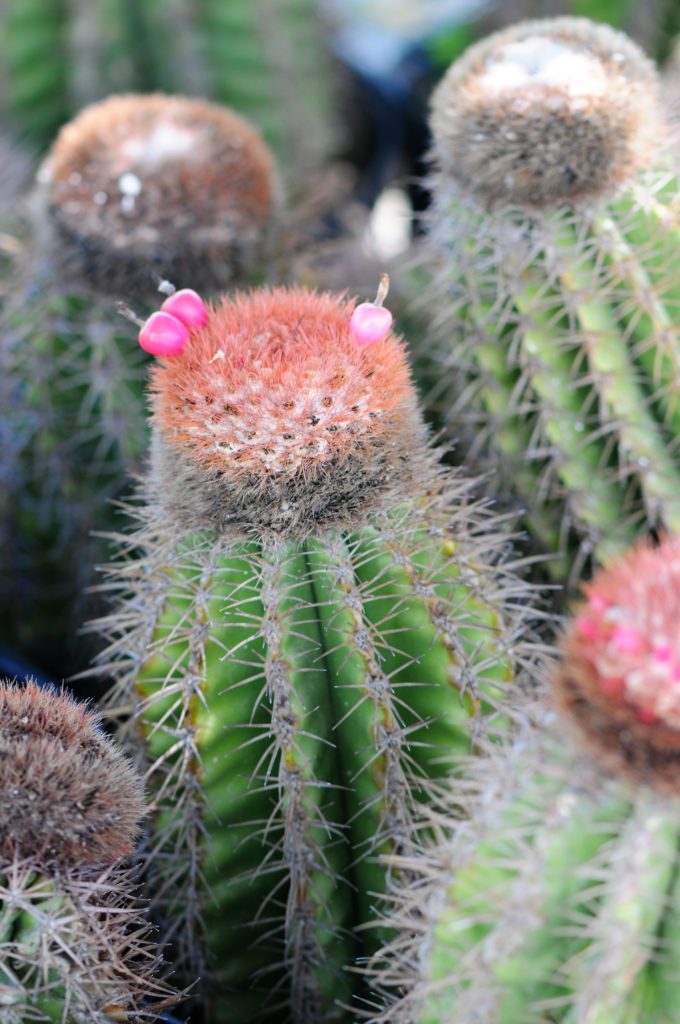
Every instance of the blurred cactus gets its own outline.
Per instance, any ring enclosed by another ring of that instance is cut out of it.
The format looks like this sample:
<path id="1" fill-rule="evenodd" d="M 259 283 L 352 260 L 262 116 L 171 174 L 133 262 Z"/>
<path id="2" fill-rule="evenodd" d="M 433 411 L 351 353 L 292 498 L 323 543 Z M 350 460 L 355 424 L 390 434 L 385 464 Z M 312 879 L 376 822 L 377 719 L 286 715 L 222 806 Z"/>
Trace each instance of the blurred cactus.
<path id="1" fill-rule="evenodd" d="M 467 1024 L 473 1020 L 507 1024 L 581 1024 L 610 1021 L 669 1024 L 677 1019 L 679 881 L 678 864 L 680 770 L 677 683 L 680 659 L 676 622 L 680 601 L 680 541 L 674 537 L 655 550 L 644 544 L 596 576 L 564 639 L 562 661 L 554 680 L 554 697 L 577 737 L 605 768 L 645 786 L 634 792 L 605 777 L 566 748 L 549 715 L 542 714 L 503 751 L 498 747 L 469 767 L 472 783 L 464 800 L 452 793 L 443 799 L 434 823 L 440 834 L 425 856 L 393 862 L 394 869 L 410 873 L 409 884 L 397 893 L 390 921 L 399 934 L 374 961 L 375 980 L 387 1003 L 375 1021 L 415 1024 Z"/>
<path id="2" fill-rule="evenodd" d="M 13 114 L 24 132 L 37 142 L 48 143 L 57 129 L 83 106 L 113 92 L 162 90 L 200 95 L 228 104 L 257 124 L 276 153 L 294 188 L 320 166 L 334 142 L 330 62 L 317 5 L 311 0 L 203 0 L 198 4 L 180 0 L 161 3 L 156 0 L 74 0 L 68 4 L 51 0 L 8 0 L 1 12 L 0 78 L 5 82 L 5 112 Z"/>
<path id="3" fill-rule="evenodd" d="M 525 630 L 524 587 L 503 558 L 507 543 L 497 521 L 470 499 L 470 484 L 438 466 L 420 418 L 402 345 L 390 331 L 391 315 L 378 304 L 352 304 L 329 295 L 281 289 L 224 299 L 209 309 L 208 325 L 192 331 L 183 354 L 160 362 L 152 376 L 153 437 L 151 470 L 142 486 L 139 530 L 122 542 L 122 559 L 107 572 L 118 606 L 96 628 L 110 640 L 99 661 L 118 680 L 111 707 L 135 708 L 124 732 L 146 758 L 156 813 L 150 865 L 151 882 L 185 971 L 202 974 L 210 1021 L 245 1020 L 252 1016 L 308 1023 L 350 1019 L 352 989 L 362 984 L 346 971 L 376 940 L 359 927 L 373 918 L 387 879 L 377 854 L 416 848 L 415 811 L 441 770 L 441 754 L 468 750 L 472 737 L 504 727 L 497 709 L 505 686 L 530 652 Z"/>
<path id="4" fill-rule="evenodd" d="M 16 277 L 6 313 L 1 344 L 12 446 L 3 453 L 5 533 L 15 536 L 2 555 L 3 642 L 33 658 L 38 645 L 50 660 L 43 665 L 53 671 L 83 667 L 71 655 L 83 653 L 81 646 L 65 649 L 64 639 L 83 621 L 82 594 L 103 547 L 89 535 L 93 529 L 111 528 L 113 512 L 106 500 L 120 496 L 130 470 L 137 469 L 147 442 L 143 387 L 145 364 L 141 350 L 129 342 L 113 299 L 140 295 L 149 303 L 161 278 L 217 289 L 266 272 L 277 201 L 271 157 L 256 131 L 228 109 L 198 101 L 158 95 L 114 97 L 90 108 L 62 130 L 39 173 L 35 202 L 36 236 L 28 256 L 32 264 Z"/>
<path id="5" fill-rule="evenodd" d="M 91 107 L 62 129 L 38 175 L 37 224 L 41 240 L 59 275 L 107 294 L 147 291 L 143 286 L 157 274 L 186 286 L 201 286 L 210 290 L 227 287 L 255 272 L 263 264 L 271 233 L 275 203 L 272 157 L 255 129 L 228 108 L 182 97 L 129 95 L 112 97 Z"/>
<path id="6" fill-rule="evenodd" d="M 517 494 L 527 510 L 527 523 L 544 548 L 567 556 L 552 565 L 557 574 L 575 573 L 589 553 L 603 558 L 622 550 L 642 525 L 680 527 L 680 466 L 678 462 L 678 393 L 677 233 L 679 202 L 675 179 L 663 152 L 664 133 L 656 108 L 657 76 L 649 60 L 622 34 L 585 20 L 564 18 L 515 26 L 472 48 L 448 73 L 433 97 L 435 207 L 428 249 L 435 268 L 428 298 L 442 343 L 433 355 L 440 403 L 456 433 L 468 428 L 472 452 L 486 451 L 502 468 L 502 484 Z"/>
<path id="7" fill-rule="evenodd" d="M 156 1020 L 162 1008 L 173 1002 L 171 991 L 156 975 L 160 965 L 141 906 L 133 894 L 133 878 L 123 862 L 132 854 L 144 808 L 141 778 L 103 734 L 97 717 L 57 690 L 41 689 L 30 681 L 24 686 L 0 682 L 0 785 L 3 795 L 0 813 L 0 1010 L 4 1024 L 38 1021 L 88 1024 L 121 1021 Z"/>

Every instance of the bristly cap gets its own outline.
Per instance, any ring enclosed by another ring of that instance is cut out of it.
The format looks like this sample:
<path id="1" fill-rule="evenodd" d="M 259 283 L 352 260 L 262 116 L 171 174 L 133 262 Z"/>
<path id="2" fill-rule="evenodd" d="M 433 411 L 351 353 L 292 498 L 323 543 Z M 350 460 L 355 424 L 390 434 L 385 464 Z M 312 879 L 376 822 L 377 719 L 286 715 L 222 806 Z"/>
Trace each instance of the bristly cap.
<path id="1" fill-rule="evenodd" d="M 393 334 L 387 322 L 366 341 L 353 319 L 355 304 L 341 297 L 304 290 L 278 288 L 223 298 L 210 312 L 207 325 L 194 329 L 183 353 L 154 367 L 152 381 L 155 439 L 155 464 L 166 504 L 172 505 L 183 522 L 221 527 L 231 523 L 245 528 L 308 531 L 320 525 L 349 521 L 359 510 L 379 504 L 388 488 L 409 487 L 425 444 L 424 430 L 413 389 L 403 343 Z"/>
<path id="2" fill-rule="evenodd" d="M 624 34 L 586 19 L 567 17 L 525 22 L 499 32 L 470 48 L 449 70 L 433 95 L 432 114 L 435 159 L 442 171 L 472 193 L 488 201 L 522 205 L 549 206 L 601 194 L 629 178 L 639 167 L 650 166 L 659 144 L 660 129 L 657 109 L 658 77 L 651 61 Z"/>
<path id="3" fill-rule="evenodd" d="M 89 107 L 61 131 L 38 175 L 52 251 L 67 274 L 111 295 L 117 288 L 127 295 L 145 285 L 152 292 L 154 272 L 181 287 L 192 286 L 203 290 L 224 287 L 241 279 L 256 266 L 268 239 L 275 203 L 272 157 L 257 131 L 242 118 L 227 108 L 200 100 L 154 94 L 115 96 Z"/>
<path id="4" fill-rule="evenodd" d="M 133 853 L 141 819 L 145 812 L 142 781 L 132 764 L 117 750 L 99 727 L 99 717 L 64 693 L 51 688 L 42 688 L 30 681 L 23 685 L 0 682 L 0 859 L 31 859 L 39 870 L 54 867 L 67 869 L 112 864 Z"/>
<path id="5" fill-rule="evenodd" d="M 666 537 L 657 548 L 644 541 L 610 566 L 598 572 L 591 583 L 583 588 L 586 596 L 562 641 L 563 659 L 556 676 L 554 689 L 557 703 L 577 725 L 595 753 L 611 768 L 655 787 L 680 793 L 680 537 Z"/>

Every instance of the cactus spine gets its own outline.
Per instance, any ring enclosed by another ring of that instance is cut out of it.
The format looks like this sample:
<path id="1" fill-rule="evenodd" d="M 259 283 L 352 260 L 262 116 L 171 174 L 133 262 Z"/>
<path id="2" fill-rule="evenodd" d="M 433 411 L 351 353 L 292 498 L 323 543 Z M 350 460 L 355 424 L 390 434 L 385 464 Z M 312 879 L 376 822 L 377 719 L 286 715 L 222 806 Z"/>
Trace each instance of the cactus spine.
<path id="1" fill-rule="evenodd" d="M 299 290 L 280 289 L 227 299 L 210 308 L 207 326 L 192 332 L 184 353 L 158 363 L 152 377 L 153 426 L 152 469 L 143 486 L 139 530 L 126 541 L 121 560 L 109 572 L 118 607 L 98 627 L 110 641 L 100 665 L 118 679 L 113 705 L 136 708 L 125 730 L 134 744 L 143 733 L 156 810 L 150 880 L 190 974 L 202 956 L 221 987 L 209 1010 L 210 1020 L 246 1019 L 252 1014 L 302 1022 L 347 1020 L 355 982 L 347 970 L 373 941 L 357 928 L 372 919 L 387 880 L 377 854 L 416 848 L 417 805 L 426 798 L 442 752 L 468 751 L 471 736 L 494 720 L 501 692 L 527 651 L 523 638 L 523 586 L 502 559 L 505 543 L 493 520 L 471 500 L 468 484 L 438 467 L 417 409 L 402 345 L 390 331 L 388 311 Z"/>
<path id="2" fill-rule="evenodd" d="M 0 1010 L 4 1024 L 38 1021 L 104 1024 L 116 1020 L 156 1020 L 163 1007 L 173 1003 L 171 990 L 156 976 L 160 962 L 151 942 L 150 927 L 135 896 L 133 875 L 125 864 L 133 850 L 144 808 L 141 777 L 102 733 L 97 717 L 58 691 L 42 690 L 30 681 L 24 686 L 0 683 L 0 781 L 3 793 L 0 821 Z"/>
<path id="3" fill-rule="evenodd" d="M 154 95 L 114 97 L 87 109 L 61 132 L 38 175 L 33 266 L 17 275 L 2 334 L 2 359 L 8 392 L 8 420 L 13 432 L 12 465 L 4 468 L 9 482 L 4 520 L 15 541 L 4 549 L 2 561 L 5 642 L 31 659 L 38 644 L 53 655 L 53 671 L 83 667 L 74 658 L 83 648 L 64 650 L 64 640 L 82 620 L 82 591 L 91 581 L 92 565 L 101 558 L 102 544 L 89 536 L 94 529 L 111 528 L 116 521 L 107 499 L 119 497 L 130 470 L 136 469 L 148 442 L 143 394 L 144 354 L 130 342 L 114 307 L 114 298 L 140 296 L 147 302 L 162 277 L 182 286 L 200 281 L 216 290 L 266 271 L 278 198 L 270 154 L 254 129 L 226 108 L 185 98 Z"/>
<path id="4" fill-rule="evenodd" d="M 506 480 L 527 507 L 529 525 L 543 546 L 569 555 L 554 570 L 565 573 L 593 552 L 600 560 L 622 550 L 642 524 L 680 526 L 680 472 L 677 459 L 677 368 L 680 357 L 676 293 L 678 195 L 674 178 L 659 144 L 663 137 L 656 106 L 657 76 L 649 60 L 624 35 L 582 19 L 561 18 L 520 24 L 476 45 L 450 70 L 433 97 L 435 218 L 428 248 L 437 264 L 430 299 L 438 310 L 443 343 L 437 356 L 462 391 L 447 414 L 458 429 L 466 421 L 479 429 L 478 444 L 504 467 Z"/>
<path id="5" fill-rule="evenodd" d="M 503 751 L 498 747 L 470 768 L 474 781 L 463 807 L 458 795 L 447 797 L 439 814 L 440 839 L 422 859 L 410 859 L 411 885 L 396 895 L 395 919 L 400 935 L 373 963 L 387 1005 L 376 1021 L 462 1024 L 474 1020 L 506 1024 L 588 1024 L 607 1021 L 670 1024 L 677 1014 L 678 925 L 680 824 L 677 801 L 680 773 L 677 691 L 680 661 L 675 622 L 680 601 L 680 541 L 668 537 L 657 550 L 644 543 L 596 575 L 563 640 L 561 662 L 553 678 L 552 699 L 581 745 L 585 743 L 596 764 L 584 760 L 558 742 L 554 711 L 529 709 L 533 722 Z M 597 762 L 620 778 L 608 779 L 596 770 Z"/>

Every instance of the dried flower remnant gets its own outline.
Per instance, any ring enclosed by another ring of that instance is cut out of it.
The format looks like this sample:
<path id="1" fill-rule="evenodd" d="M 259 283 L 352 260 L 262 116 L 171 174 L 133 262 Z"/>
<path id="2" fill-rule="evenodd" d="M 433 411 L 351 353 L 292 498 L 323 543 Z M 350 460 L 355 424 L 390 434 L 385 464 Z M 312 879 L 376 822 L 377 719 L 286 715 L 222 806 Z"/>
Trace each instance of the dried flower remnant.
<path id="1" fill-rule="evenodd" d="M 555 698 L 579 728 L 596 754 L 611 768 L 657 788 L 680 793 L 680 635 L 677 628 L 680 611 L 680 537 L 668 535 L 657 548 L 644 541 L 596 575 L 592 582 L 584 587 L 586 600 L 579 606 L 562 643 L 563 661 L 555 680 Z"/>
<path id="2" fill-rule="evenodd" d="M 37 177 L 45 210 L 45 223 L 54 258 L 69 276 L 110 294 L 118 288 L 130 294 L 155 273 L 182 284 L 212 288 L 225 287 L 254 269 L 266 249 L 276 202 L 271 155 L 255 129 L 231 110 L 200 100 L 154 94 L 115 96 L 85 109 L 76 119 L 63 128 Z"/>

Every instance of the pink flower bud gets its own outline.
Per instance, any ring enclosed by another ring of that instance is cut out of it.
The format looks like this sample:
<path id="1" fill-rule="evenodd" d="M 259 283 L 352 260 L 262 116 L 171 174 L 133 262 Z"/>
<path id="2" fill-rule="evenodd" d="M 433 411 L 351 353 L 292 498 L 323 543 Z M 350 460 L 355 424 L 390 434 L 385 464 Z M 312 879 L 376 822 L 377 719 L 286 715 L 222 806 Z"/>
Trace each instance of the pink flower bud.
<path id="1" fill-rule="evenodd" d="M 208 311 L 206 305 L 196 291 L 192 289 L 181 289 L 170 296 L 162 303 L 161 310 L 174 317 L 190 329 L 204 327 L 208 321 Z"/>
<path id="2" fill-rule="evenodd" d="M 189 332 L 185 324 L 175 317 L 166 312 L 156 312 L 151 315 L 142 328 L 139 335 L 139 344 L 146 351 L 154 355 L 162 357 L 172 356 L 181 354 L 187 343 L 189 336 Z"/>
<path id="3" fill-rule="evenodd" d="M 361 303 L 354 311 L 350 319 L 349 329 L 358 345 L 367 346 L 384 339 L 390 331 L 393 323 L 393 316 L 385 307 L 376 305 L 372 303 Z"/>

